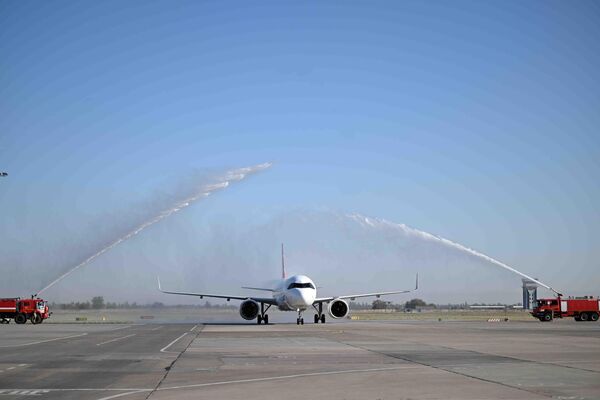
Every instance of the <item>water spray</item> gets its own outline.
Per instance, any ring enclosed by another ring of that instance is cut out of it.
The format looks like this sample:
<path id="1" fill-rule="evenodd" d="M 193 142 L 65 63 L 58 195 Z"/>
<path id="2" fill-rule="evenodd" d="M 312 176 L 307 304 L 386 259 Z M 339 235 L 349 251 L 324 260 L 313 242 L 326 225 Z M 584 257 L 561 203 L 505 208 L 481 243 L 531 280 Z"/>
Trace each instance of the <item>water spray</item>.
<path id="1" fill-rule="evenodd" d="M 558 296 L 562 296 L 562 293 L 561 293 L 550 286 L 515 269 L 495 259 L 477 251 L 447 239 L 410 227 L 404 224 L 398 224 L 382 219 L 365 217 L 359 214 L 352 214 L 347 216 L 362 224 L 373 227 L 380 226 L 387 226 L 401 231 L 405 233 L 419 236 L 427 240 L 431 240 L 439 242 L 448 246 L 470 254 L 517 274 L 553 292 Z"/>
<path id="2" fill-rule="evenodd" d="M 90 263 L 103 254 L 109 251 L 120 244 L 135 236 L 145 229 L 177 212 L 189 206 L 198 200 L 208 197 L 212 193 L 227 188 L 231 182 L 241 181 L 248 175 L 267 169 L 273 165 L 270 163 L 265 163 L 254 166 L 232 170 L 227 172 L 222 176 L 217 178 L 215 183 L 202 186 L 199 191 L 188 197 L 182 200 L 178 201 L 168 209 L 164 210 L 153 217 L 112 242 L 83 261 L 70 269 L 48 284 L 31 297 L 36 297 L 43 292 L 81 268 Z"/>

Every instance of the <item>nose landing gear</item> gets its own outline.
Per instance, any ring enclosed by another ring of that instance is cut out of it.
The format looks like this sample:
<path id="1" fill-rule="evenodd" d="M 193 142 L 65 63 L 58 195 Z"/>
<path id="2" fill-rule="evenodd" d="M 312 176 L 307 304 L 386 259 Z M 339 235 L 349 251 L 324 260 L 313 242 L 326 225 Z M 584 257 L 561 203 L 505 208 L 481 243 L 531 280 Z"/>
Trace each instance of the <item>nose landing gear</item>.
<path id="1" fill-rule="evenodd" d="M 304 324 L 304 320 L 302 316 L 302 310 L 299 309 L 297 310 L 298 312 L 297 325 L 302 325 Z"/>

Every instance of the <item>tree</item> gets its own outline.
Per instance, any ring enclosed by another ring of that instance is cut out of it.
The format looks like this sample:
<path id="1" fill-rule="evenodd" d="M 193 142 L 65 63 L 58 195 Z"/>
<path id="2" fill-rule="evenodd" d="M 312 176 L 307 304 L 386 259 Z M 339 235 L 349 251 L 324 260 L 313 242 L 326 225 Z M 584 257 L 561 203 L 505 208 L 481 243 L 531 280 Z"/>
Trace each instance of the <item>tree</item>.
<path id="1" fill-rule="evenodd" d="M 389 303 L 378 299 L 378 300 L 373 301 L 372 305 L 372 309 L 387 309 L 389 305 Z"/>
<path id="2" fill-rule="evenodd" d="M 428 304 L 424 301 L 420 299 L 413 299 L 411 300 L 406 302 L 405 304 L 405 308 L 408 309 L 414 309 L 418 307 L 428 306 L 426 305 Z"/>
<path id="3" fill-rule="evenodd" d="M 93 297 L 91 301 L 93 310 L 94 309 L 100 309 L 104 308 L 104 298 L 101 296 L 95 296 L 97 297 Z"/>

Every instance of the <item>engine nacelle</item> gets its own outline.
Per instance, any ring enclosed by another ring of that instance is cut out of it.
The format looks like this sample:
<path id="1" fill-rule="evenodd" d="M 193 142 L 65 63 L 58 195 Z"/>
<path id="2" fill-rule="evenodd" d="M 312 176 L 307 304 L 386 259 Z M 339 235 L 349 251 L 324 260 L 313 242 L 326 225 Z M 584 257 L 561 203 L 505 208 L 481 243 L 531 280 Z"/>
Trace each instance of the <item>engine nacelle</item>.
<path id="1" fill-rule="evenodd" d="M 344 300 L 336 299 L 330 302 L 328 307 L 328 311 L 331 317 L 335 319 L 342 318 L 346 317 L 349 312 L 349 306 Z"/>
<path id="2" fill-rule="evenodd" d="M 255 300 L 248 299 L 241 303 L 239 312 L 241 317 L 246 320 L 252 320 L 256 318 L 259 313 L 259 305 Z"/>

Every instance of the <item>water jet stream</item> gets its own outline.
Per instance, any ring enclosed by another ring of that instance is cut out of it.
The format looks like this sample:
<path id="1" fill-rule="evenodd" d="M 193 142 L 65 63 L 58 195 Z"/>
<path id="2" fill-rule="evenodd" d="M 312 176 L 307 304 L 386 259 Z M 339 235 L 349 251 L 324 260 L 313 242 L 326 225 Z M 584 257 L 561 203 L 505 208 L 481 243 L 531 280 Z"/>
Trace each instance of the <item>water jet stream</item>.
<path id="1" fill-rule="evenodd" d="M 366 225 L 372 227 L 389 227 L 393 229 L 399 230 L 407 234 L 415 235 L 427 240 L 432 240 L 467 253 L 503 268 L 529 280 L 553 292 L 558 296 L 562 296 L 561 293 L 550 286 L 515 269 L 495 259 L 477 251 L 452 241 L 408 226 L 404 224 L 398 224 L 383 219 L 366 217 L 359 214 L 349 214 L 348 217 L 363 225 Z"/>
<path id="2" fill-rule="evenodd" d="M 77 270 L 83 267 L 120 244 L 135 236 L 145 229 L 168 217 L 184 208 L 188 207 L 199 199 L 207 197 L 212 193 L 225 188 L 232 182 L 240 181 L 249 175 L 269 168 L 273 164 L 269 163 L 264 163 L 257 165 L 233 170 L 229 171 L 224 175 L 216 179 L 216 183 L 202 186 L 200 190 L 192 195 L 182 200 L 178 201 L 168 209 L 164 210 L 112 242 L 83 261 L 75 266 L 71 268 L 37 292 L 34 296 L 35 297 L 70 275 Z"/>

